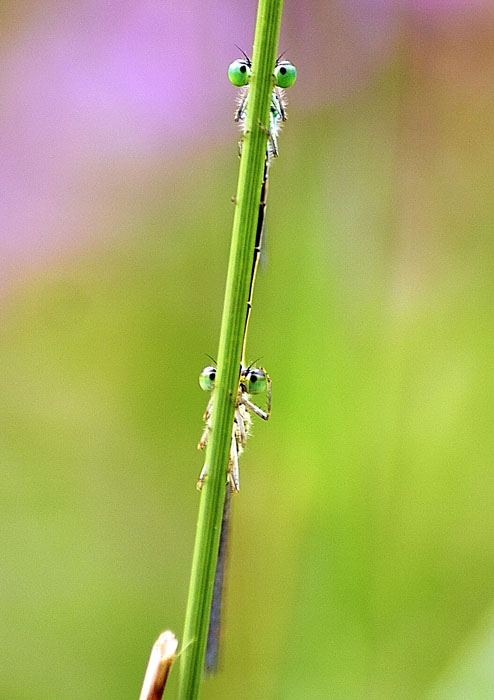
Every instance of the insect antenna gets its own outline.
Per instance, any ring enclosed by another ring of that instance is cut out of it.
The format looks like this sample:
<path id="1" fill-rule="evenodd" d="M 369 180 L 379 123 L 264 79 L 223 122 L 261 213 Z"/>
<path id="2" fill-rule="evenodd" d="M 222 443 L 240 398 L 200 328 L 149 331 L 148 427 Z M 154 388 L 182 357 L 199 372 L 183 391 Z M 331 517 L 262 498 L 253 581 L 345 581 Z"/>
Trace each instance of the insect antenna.
<path id="1" fill-rule="evenodd" d="M 251 66 L 251 62 L 250 58 L 243 49 L 236 44 L 233 45 L 243 54 L 243 55 L 247 62 L 247 64 L 250 68 Z"/>

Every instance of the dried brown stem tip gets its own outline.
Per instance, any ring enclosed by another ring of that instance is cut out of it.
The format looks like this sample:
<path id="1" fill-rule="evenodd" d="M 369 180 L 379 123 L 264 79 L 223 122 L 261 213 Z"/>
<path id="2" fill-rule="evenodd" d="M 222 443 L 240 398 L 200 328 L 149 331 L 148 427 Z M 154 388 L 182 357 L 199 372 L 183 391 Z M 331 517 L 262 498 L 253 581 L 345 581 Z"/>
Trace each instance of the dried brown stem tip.
<path id="1" fill-rule="evenodd" d="M 146 671 L 139 700 L 161 700 L 171 666 L 173 662 L 178 644 L 176 637 L 171 631 L 167 630 L 161 634 L 153 646 Z"/>

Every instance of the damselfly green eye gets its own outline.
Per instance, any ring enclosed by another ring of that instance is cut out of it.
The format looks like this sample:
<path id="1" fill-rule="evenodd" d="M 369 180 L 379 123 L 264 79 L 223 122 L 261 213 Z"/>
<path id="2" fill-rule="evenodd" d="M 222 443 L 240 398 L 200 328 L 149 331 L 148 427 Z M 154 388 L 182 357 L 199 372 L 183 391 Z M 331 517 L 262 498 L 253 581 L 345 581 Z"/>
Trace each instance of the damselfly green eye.
<path id="1" fill-rule="evenodd" d="M 214 384 L 216 375 L 216 368 L 212 366 L 208 366 L 202 370 L 199 378 L 199 382 L 202 389 L 206 391 L 210 391 L 214 388 Z"/>
<path id="2" fill-rule="evenodd" d="M 275 67 L 274 73 L 276 85 L 281 88 L 288 88 L 292 86 L 296 80 L 297 75 L 297 71 L 295 66 L 291 62 L 287 61 L 280 61 Z"/>
<path id="3" fill-rule="evenodd" d="M 250 62 L 245 59 L 238 59 L 231 63 L 228 69 L 228 76 L 231 83 L 237 87 L 243 87 L 249 84 L 251 73 L 251 67 Z"/>
<path id="4" fill-rule="evenodd" d="M 253 369 L 246 370 L 243 380 L 243 382 L 245 385 L 247 393 L 252 394 L 258 394 L 266 391 L 267 381 L 265 372 L 260 369 Z"/>

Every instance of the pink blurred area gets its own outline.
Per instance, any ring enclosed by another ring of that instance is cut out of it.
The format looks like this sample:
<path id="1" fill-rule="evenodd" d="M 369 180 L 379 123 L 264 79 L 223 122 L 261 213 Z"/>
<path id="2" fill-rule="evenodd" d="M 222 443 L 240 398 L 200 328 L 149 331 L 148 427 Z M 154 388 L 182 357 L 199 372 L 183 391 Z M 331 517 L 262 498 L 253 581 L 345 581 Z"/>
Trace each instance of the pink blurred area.
<path id="1" fill-rule="evenodd" d="M 215 41 L 217 34 L 231 36 L 221 19 L 226 13 L 192 2 L 176 5 L 153 2 L 90 2 L 63 4 L 54 2 L 12 9 L 2 50 L 2 111 L 0 181 L 2 195 L 1 274 L 3 281 L 20 273 L 19 265 L 28 265 L 101 231 L 106 230 L 120 201 L 135 194 L 151 175 L 158 161 L 165 170 L 173 158 L 200 136 L 201 122 L 222 92 L 228 102 L 228 83 L 211 78 L 217 71 L 224 75 L 228 49 Z"/>
<path id="2" fill-rule="evenodd" d="M 235 42 L 250 50 L 255 19 L 256 3 L 202 2 L 191 0 L 177 4 L 150 0 L 127 2 L 89 0 L 63 4 L 54 0 L 41 3 L 5 3 L 0 90 L 2 97 L 0 148 L 1 231 L 0 238 L 0 288 L 4 288 L 44 260 L 68 253 L 90 240 L 119 234 L 120 224 L 135 208 L 146 207 L 147 187 L 162 173 L 170 173 L 187 152 L 217 145 L 230 125 L 234 95 L 225 78 L 226 66 L 236 55 Z M 317 2 L 286 3 L 281 48 L 288 47 L 291 59 L 299 66 L 298 109 L 310 110 L 338 102 L 365 85 L 390 54 L 407 13 L 438 11 L 433 21 L 439 24 L 451 22 L 451 12 L 455 12 L 455 22 L 466 23 L 487 4 L 481 0 L 348 0 L 337 3 Z"/>

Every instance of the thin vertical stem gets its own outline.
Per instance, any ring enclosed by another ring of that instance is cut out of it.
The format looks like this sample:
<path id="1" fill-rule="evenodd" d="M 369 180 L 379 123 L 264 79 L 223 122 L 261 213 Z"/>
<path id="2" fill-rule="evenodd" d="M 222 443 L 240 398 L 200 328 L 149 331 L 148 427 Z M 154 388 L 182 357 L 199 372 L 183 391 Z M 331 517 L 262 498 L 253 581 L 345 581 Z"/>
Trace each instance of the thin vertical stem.
<path id="1" fill-rule="evenodd" d="M 267 141 L 271 95 L 281 19 L 283 0 L 260 0 L 258 6 L 246 127 L 246 133 L 243 140 L 230 254 L 221 326 L 211 428 L 206 454 L 208 476 L 203 488 L 199 510 L 182 649 L 178 699 L 183 700 L 194 700 L 199 697 L 205 654 L 226 486 L 226 476 L 232 432 L 235 399 L 238 389 L 246 306 L 248 300 Z"/>

